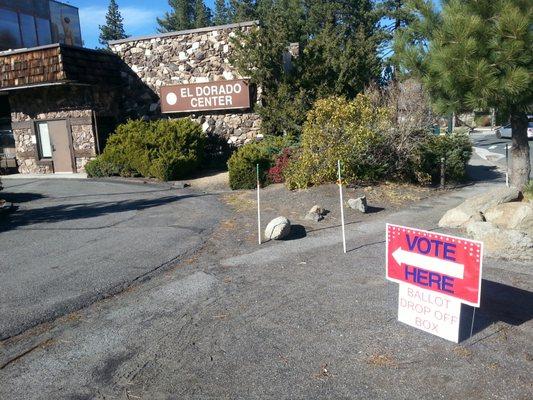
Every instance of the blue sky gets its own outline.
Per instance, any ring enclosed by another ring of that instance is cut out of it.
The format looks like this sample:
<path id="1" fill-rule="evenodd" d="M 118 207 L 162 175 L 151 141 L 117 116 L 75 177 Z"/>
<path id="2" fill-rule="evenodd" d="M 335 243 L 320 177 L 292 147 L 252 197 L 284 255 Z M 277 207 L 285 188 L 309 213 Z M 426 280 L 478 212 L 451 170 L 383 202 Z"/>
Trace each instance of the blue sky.
<path id="1" fill-rule="evenodd" d="M 161 16 L 170 9 L 168 5 L 168 0 L 117 0 L 118 5 L 124 19 L 126 33 L 133 36 L 145 35 L 155 33 L 157 28 L 156 17 Z M 92 48 L 99 46 L 98 39 L 99 31 L 98 26 L 104 24 L 109 0 L 59 0 L 79 8 L 80 19 L 82 35 L 85 47 Z M 207 0 L 206 4 L 212 7 L 214 0 Z"/>

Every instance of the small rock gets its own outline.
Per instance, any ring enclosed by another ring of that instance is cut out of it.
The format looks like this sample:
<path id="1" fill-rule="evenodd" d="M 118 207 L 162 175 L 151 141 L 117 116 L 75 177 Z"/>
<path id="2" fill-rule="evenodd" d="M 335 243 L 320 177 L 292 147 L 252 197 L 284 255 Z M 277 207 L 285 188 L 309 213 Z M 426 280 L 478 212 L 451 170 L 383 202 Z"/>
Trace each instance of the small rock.
<path id="1" fill-rule="evenodd" d="M 286 217 L 280 216 L 270 221 L 265 230 L 264 234 L 267 239 L 276 240 L 282 239 L 289 235 L 291 227 L 290 221 Z"/>
<path id="2" fill-rule="evenodd" d="M 308 212 L 304 218 L 307 220 L 311 220 L 317 222 L 318 222 L 324 219 L 324 215 L 326 214 L 326 210 L 322 208 L 322 207 L 318 205 L 314 205 Z"/>
<path id="3" fill-rule="evenodd" d="M 181 189 L 188 187 L 190 187 L 190 184 L 186 182 L 176 182 L 172 185 L 176 188 Z"/>
<path id="4" fill-rule="evenodd" d="M 354 198 L 349 198 L 347 202 L 350 208 L 357 210 L 363 213 L 367 213 L 367 203 L 366 196 L 360 196 L 362 197 Z"/>

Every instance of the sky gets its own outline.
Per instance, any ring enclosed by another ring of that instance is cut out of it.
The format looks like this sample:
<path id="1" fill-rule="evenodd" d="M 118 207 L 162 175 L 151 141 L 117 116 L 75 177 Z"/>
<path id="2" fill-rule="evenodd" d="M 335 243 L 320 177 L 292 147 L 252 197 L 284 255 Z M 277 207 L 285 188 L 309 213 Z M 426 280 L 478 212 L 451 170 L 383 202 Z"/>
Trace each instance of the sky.
<path id="1" fill-rule="evenodd" d="M 124 20 L 125 31 L 128 35 L 133 36 L 147 35 L 157 33 L 157 25 L 156 18 L 161 16 L 171 8 L 168 5 L 168 0 L 117 0 L 119 8 Z M 99 29 L 99 25 L 105 24 L 105 16 L 109 4 L 109 0 L 59 0 L 76 7 L 79 9 L 82 38 L 84 42 L 84 46 L 90 48 L 101 47 L 98 41 Z M 213 6 L 213 0 L 207 0 L 206 4 L 211 7 Z"/>

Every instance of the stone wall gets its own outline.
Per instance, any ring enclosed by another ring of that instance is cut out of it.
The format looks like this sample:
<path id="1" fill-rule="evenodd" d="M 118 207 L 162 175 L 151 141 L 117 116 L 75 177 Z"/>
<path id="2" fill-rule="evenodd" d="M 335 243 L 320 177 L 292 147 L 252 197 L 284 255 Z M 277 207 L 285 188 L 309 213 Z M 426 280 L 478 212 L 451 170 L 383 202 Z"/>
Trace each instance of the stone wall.
<path id="1" fill-rule="evenodd" d="M 94 115 L 113 113 L 119 113 L 115 105 L 117 98 L 108 88 L 104 95 L 100 89 L 90 86 L 77 86 L 64 85 L 57 86 L 15 90 L 8 95 L 11 109 L 12 126 L 16 149 L 16 156 L 20 173 L 53 173 L 53 161 L 49 159 L 39 159 L 39 154 L 35 129 L 35 122 L 59 119 L 66 119 L 71 134 L 73 161 L 75 172 L 83 172 L 85 164 L 96 155 L 96 135 L 93 119 Z"/>
<path id="2" fill-rule="evenodd" d="M 121 75 L 129 82 L 124 90 L 124 113 L 131 117 L 162 118 L 159 99 L 160 88 L 165 85 L 199 83 L 243 78 L 230 63 L 233 46 L 231 40 L 239 31 L 245 33 L 256 27 L 255 21 L 245 23 L 235 24 L 176 32 L 149 37 L 137 38 L 111 42 L 110 48 L 125 62 L 125 69 Z M 199 122 L 207 133 L 225 138 L 229 143 L 239 145 L 252 140 L 257 136 L 260 128 L 260 117 L 250 109 L 245 112 L 227 111 L 198 113 L 190 117 Z M 253 101 L 257 100 L 259 94 L 254 92 Z M 171 114 L 170 117 L 182 117 L 185 115 Z"/>

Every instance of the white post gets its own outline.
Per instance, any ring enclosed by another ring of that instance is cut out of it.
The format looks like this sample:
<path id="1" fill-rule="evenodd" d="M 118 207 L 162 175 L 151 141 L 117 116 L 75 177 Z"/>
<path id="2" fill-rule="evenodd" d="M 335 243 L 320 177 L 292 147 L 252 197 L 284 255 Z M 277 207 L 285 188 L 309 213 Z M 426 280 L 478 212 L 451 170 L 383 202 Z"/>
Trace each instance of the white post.
<path id="1" fill-rule="evenodd" d="M 343 197 L 342 184 L 341 171 L 341 167 L 340 160 L 338 160 L 338 181 L 340 198 L 341 220 L 342 231 L 343 249 L 344 253 L 346 253 L 346 244 L 345 229 L 344 212 Z"/>
<path id="2" fill-rule="evenodd" d="M 256 167 L 257 190 L 257 209 L 258 229 L 258 243 L 261 244 L 261 227 L 260 206 L 260 190 L 259 169 L 259 164 L 257 164 Z"/>
<path id="3" fill-rule="evenodd" d="M 506 172 L 505 176 L 506 180 L 506 186 L 509 187 L 509 167 L 508 150 L 508 145 L 507 143 L 505 147 L 506 163 Z"/>

